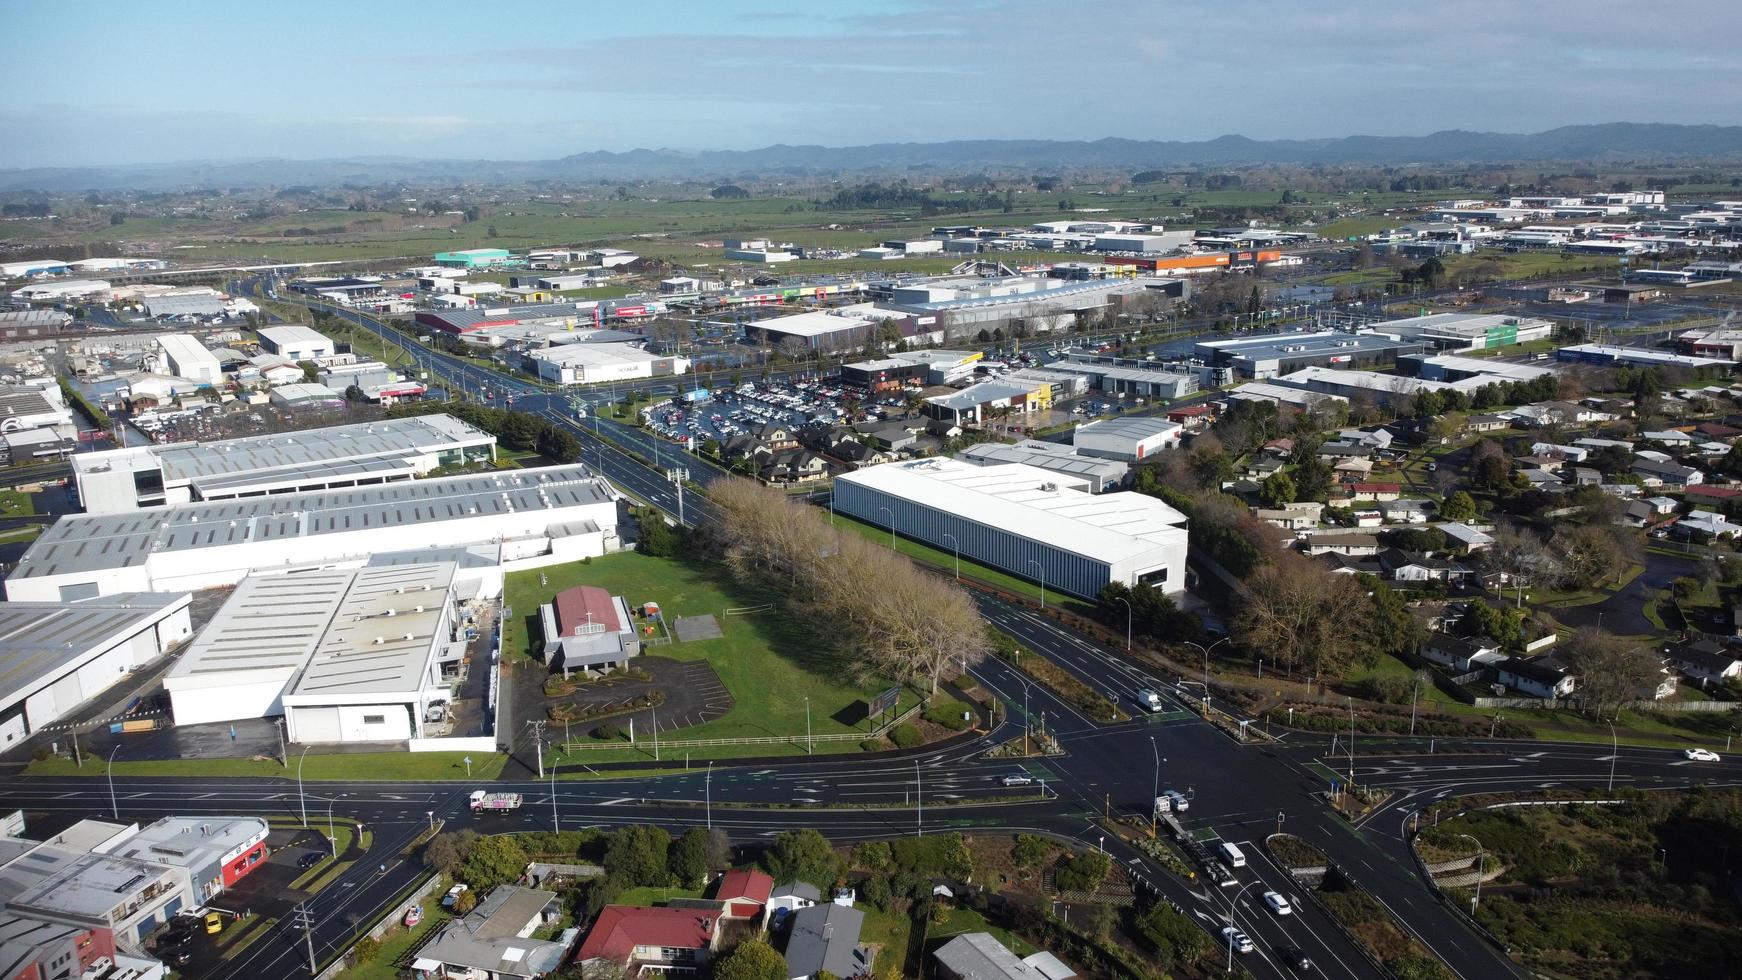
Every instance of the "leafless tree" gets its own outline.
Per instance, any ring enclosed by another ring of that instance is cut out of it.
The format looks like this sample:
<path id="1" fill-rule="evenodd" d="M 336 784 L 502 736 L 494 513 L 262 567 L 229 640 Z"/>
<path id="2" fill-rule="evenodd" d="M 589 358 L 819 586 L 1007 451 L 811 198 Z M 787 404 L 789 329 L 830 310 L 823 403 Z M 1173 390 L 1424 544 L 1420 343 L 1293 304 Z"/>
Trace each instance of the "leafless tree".
<path id="1" fill-rule="evenodd" d="M 1336 674 L 1345 667 L 1358 650 L 1362 632 L 1352 626 L 1362 621 L 1362 611 L 1369 601 L 1358 582 L 1351 576 L 1332 574 L 1304 558 L 1284 554 L 1259 567 L 1246 581 L 1235 618 L 1235 631 L 1240 643 L 1249 650 L 1294 669 Z"/>
<path id="2" fill-rule="evenodd" d="M 1618 708 L 1623 702 L 1651 696 L 1661 675 L 1662 664 L 1648 644 L 1587 626 L 1575 632 L 1562 649 L 1562 657 L 1578 673 L 1578 690 L 1583 691 L 1585 709 L 1601 717 L 1607 709 Z"/>

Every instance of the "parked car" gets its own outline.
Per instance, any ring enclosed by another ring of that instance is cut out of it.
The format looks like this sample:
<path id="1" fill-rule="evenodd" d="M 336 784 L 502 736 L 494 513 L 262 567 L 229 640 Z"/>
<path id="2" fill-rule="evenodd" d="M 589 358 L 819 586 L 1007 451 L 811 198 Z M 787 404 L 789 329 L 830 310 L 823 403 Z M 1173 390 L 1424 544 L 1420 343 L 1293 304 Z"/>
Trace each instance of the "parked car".
<path id="1" fill-rule="evenodd" d="M 1184 794 L 1174 789 L 1164 789 L 1162 795 L 1168 798 L 1173 810 L 1181 812 L 1189 810 L 1190 804 L 1188 797 Z"/>
<path id="2" fill-rule="evenodd" d="M 173 966 L 184 966 L 192 960 L 192 950 L 184 945 L 165 951 L 160 951 L 158 955 L 163 962 Z"/>
<path id="3" fill-rule="evenodd" d="M 1231 947 L 1235 951 L 1243 954 L 1252 952 L 1255 948 L 1254 944 L 1248 936 L 1233 926 L 1227 926 L 1220 931 L 1223 938 L 1222 944 L 1224 948 Z"/>
<path id="4" fill-rule="evenodd" d="M 1002 777 L 1001 782 L 1003 786 L 1010 787 L 1027 786 L 1033 783 L 1033 779 L 1028 776 L 1020 774 L 1011 774 Z"/>
<path id="5" fill-rule="evenodd" d="M 1716 753 L 1710 750 L 1702 748 L 1692 748 L 1684 750 L 1684 756 L 1688 759 L 1693 761 L 1710 762 L 1719 762 L 1721 757 Z"/>
<path id="6" fill-rule="evenodd" d="M 1264 901 L 1276 915 L 1292 915 L 1292 907 L 1288 900 L 1278 892 L 1266 891 L 1262 896 Z"/>
<path id="7" fill-rule="evenodd" d="M 318 864 L 324 859 L 325 855 L 320 852 L 311 851 L 300 856 L 297 862 L 298 868 L 306 870 L 313 867 Z"/>
<path id="8" fill-rule="evenodd" d="M 223 921 L 221 915 L 216 912 L 211 912 L 206 914 L 203 921 L 205 932 L 209 935 L 217 934 L 223 930 Z"/>
<path id="9" fill-rule="evenodd" d="M 458 883 L 451 887 L 443 897 L 441 901 L 442 908 L 454 908 L 460 895 L 468 890 L 468 886 L 463 883 Z"/>

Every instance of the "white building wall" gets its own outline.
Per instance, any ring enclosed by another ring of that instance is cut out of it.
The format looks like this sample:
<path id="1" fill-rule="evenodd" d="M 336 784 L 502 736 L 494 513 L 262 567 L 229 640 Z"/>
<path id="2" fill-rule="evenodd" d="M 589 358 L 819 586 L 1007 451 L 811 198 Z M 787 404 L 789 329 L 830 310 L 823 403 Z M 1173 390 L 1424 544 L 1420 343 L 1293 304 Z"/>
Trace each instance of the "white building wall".
<path id="1" fill-rule="evenodd" d="M 176 725 L 203 724 L 275 716 L 283 713 L 281 698 L 289 677 L 280 677 L 275 679 L 244 684 L 239 683 L 213 687 L 170 691 L 172 714 Z"/>

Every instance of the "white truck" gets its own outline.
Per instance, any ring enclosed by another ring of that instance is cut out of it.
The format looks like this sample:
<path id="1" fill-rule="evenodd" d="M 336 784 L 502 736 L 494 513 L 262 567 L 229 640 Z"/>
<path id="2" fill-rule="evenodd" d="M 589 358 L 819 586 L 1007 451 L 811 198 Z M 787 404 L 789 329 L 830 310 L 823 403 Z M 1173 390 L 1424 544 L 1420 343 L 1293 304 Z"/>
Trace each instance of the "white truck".
<path id="1" fill-rule="evenodd" d="M 1146 710 L 1153 713 L 1165 711 L 1166 703 L 1157 691 L 1144 687 L 1136 692 L 1136 701 Z"/>
<path id="2" fill-rule="evenodd" d="M 470 794 L 470 808 L 473 813 L 493 813 L 508 814 L 519 809 L 523 802 L 523 794 L 502 792 L 490 793 L 480 790 Z"/>

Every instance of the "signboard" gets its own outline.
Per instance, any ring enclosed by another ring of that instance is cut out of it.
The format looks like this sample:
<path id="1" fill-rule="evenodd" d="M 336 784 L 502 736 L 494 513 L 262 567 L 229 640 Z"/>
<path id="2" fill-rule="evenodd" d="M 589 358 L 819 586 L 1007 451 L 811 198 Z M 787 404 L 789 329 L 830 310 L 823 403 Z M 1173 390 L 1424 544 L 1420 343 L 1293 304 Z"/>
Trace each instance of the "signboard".
<path id="1" fill-rule="evenodd" d="M 0 817 L 0 837 L 21 837 L 25 831 L 25 819 L 24 812 L 20 809 Z"/>
<path id="2" fill-rule="evenodd" d="M 882 692 L 868 702 L 868 714 L 874 716 L 883 714 L 895 709 L 899 702 L 900 694 L 900 687 L 893 687 Z"/>

